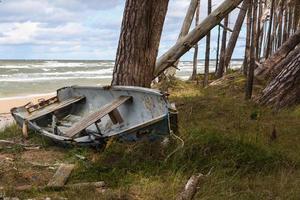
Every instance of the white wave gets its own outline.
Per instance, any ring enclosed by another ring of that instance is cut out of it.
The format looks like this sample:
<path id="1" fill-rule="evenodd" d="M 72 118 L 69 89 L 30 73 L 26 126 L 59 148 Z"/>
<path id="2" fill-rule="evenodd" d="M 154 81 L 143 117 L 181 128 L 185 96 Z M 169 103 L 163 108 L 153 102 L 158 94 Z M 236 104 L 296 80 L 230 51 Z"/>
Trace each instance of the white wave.
<path id="1" fill-rule="evenodd" d="M 0 65 L 0 69 L 26 69 L 31 68 L 31 65 Z"/>
<path id="2" fill-rule="evenodd" d="M 22 69 L 43 68 L 63 68 L 74 67 L 72 68 L 81 67 L 102 67 L 104 66 L 111 67 L 115 64 L 114 63 L 113 61 L 109 62 L 110 61 L 101 62 L 103 61 L 87 62 L 76 62 L 68 61 L 70 62 L 64 61 L 44 61 L 42 62 L 33 63 L 27 64 L 29 63 L 24 62 L 24 64 L 17 63 L 14 65 L 10 64 L 4 65 L 0 65 L 0 69 Z"/>
<path id="3" fill-rule="evenodd" d="M 109 69 L 104 69 L 93 71 L 77 71 L 59 72 L 54 72 L 36 73 L 17 73 L 9 75 L 0 75 L 0 81 L 1 80 L 2 80 L 1 78 L 22 78 L 27 79 L 25 78 L 43 77 L 56 77 L 63 76 L 78 77 L 90 75 L 89 76 L 105 75 L 109 75 L 111 76 L 113 72 L 113 69 L 111 68 L 107 68 Z"/>

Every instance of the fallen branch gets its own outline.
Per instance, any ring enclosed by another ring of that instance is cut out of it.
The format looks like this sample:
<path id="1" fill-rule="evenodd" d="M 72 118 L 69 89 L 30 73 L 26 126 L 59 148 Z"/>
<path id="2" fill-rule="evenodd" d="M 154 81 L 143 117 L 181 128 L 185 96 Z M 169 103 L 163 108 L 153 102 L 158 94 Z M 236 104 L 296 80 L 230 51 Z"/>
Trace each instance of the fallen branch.
<path id="1" fill-rule="evenodd" d="M 11 149 L 13 145 L 20 146 L 25 150 L 38 150 L 42 147 L 30 144 L 25 144 L 12 141 L 6 140 L 0 140 L 0 145 L 5 145 L 5 150 L 6 149 Z M 0 149 L 4 149 L 4 148 L 0 148 Z M 10 145 L 12 146 L 9 146 Z"/>
<path id="2" fill-rule="evenodd" d="M 200 173 L 196 175 L 191 176 L 187 183 L 186 184 L 184 189 L 183 192 L 180 193 L 176 200 L 192 200 L 196 194 L 197 192 L 197 188 L 200 182 L 203 178 L 204 177 L 209 177 L 213 169 L 212 167 L 209 172 L 205 175 L 204 175 Z"/>
<path id="3" fill-rule="evenodd" d="M 204 175 L 202 174 L 197 174 L 199 175 L 194 175 L 190 177 L 190 178 L 186 184 L 184 190 L 177 198 L 177 200 L 192 200 L 196 194 L 197 192 L 197 187 L 201 179 Z"/>
<path id="4" fill-rule="evenodd" d="M 56 188 L 63 187 L 65 184 L 75 166 L 74 164 L 61 164 L 59 168 L 57 170 L 55 174 L 54 174 L 52 178 L 47 185 L 49 187 L 54 187 Z"/>

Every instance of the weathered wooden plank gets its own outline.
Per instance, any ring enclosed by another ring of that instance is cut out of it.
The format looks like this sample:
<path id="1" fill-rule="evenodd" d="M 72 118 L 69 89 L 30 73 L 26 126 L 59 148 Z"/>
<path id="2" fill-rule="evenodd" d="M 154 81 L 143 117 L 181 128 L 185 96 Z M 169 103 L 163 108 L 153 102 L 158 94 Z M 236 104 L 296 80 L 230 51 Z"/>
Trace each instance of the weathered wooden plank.
<path id="1" fill-rule="evenodd" d="M 78 133 L 82 131 L 102 118 L 106 115 L 108 114 L 119 107 L 120 105 L 133 98 L 130 96 L 121 96 L 112 102 L 106 105 L 99 110 L 95 112 L 90 114 L 77 123 L 65 132 L 65 135 L 69 137 L 73 137 Z"/>
<path id="2" fill-rule="evenodd" d="M 60 166 L 50 181 L 48 182 L 47 187 L 63 187 L 67 181 L 67 180 L 75 166 L 74 164 L 61 164 Z"/>
<path id="3" fill-rule="evenodd" d="M 123 122 L 124 121 L 119 111 L 117 110 L 119 109 L 117 109 L 113 110 L 113 111 L 109 113 L 109 116 L 113 123 L 115 124 L 119 123 L 119 124 Z"/>
<path id="4" fill-rule="evenodd" d="M 34 112 L 25 119 L 28 120 L 30 120 L 28 121 L 34 120 L 40 117 L 48 114 L 58 110 L 66 107 L 73 104 L 78 102 L 84 99 L 86 97 L 82 96 L 78 96 L 80 97 L 74 97 L 64 101 L 50 105 L 49 106 L 44 108 L 41 110 Z"/>

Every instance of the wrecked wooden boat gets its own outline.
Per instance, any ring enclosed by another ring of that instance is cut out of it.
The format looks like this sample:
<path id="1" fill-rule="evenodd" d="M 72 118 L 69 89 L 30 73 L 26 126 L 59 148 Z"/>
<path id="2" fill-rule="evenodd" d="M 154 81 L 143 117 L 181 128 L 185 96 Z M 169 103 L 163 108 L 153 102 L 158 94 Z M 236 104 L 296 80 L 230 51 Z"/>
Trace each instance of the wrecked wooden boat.
<path id="1" fill-rule="evenodd" d="M 11 109 L 12 115 L 16 121 L 23 129 L 23 134 L 27 134 L 28 129 L 32 130 L 57 142 L 84 145 L 101 145 L 109 138 L 116 137 L 132 141 L 136 141 L 146 137 L 151 140 L 164 137 L 177 128 L 177 111 L 168 101 L 166 95 L 156 90 L 144 88 L 124 86 L 106 87 L 88 87 L 72 86 L 59 89 L 56 96 L 47 100 L 40 100 L 38 104 L 34 104 L 30 103 L 24 106 Z"/>

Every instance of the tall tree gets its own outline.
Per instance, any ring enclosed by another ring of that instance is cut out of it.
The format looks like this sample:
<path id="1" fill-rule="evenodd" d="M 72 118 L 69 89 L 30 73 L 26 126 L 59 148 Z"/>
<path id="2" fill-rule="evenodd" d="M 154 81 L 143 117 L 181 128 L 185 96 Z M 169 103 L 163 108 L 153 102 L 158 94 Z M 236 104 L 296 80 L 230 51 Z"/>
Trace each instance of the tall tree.
<path id="1" fill-rule="evenodd" d="M 257 0 L 252 0 L 252 3 L 251 1 L 253 7 L 252 20 L 252 29 L 251 38 L 250 57 L 250 63 L 247 76 L 247 80 L 245 90 L 245 99 L 248 100 L 252 98 L 253 87 L 254 77 L 254 71 L 256 63 L 255 64 L 256 58 L 255 60 L 256 51 L 255 47 L 257 38 L 256 30 L 257 31 L 256 27 L 257 23 Z"/>
<path id="2" fill-rule="evenodd" d="M 252 5 L 251 7 L 249 2 L 249 4 L 247 14 L 247 20 L 246 41 L 245 52 L 243 66 L 243 72 L 246 77 L 247 75 L 248 70 L 249 66 L 250 60 L 250 55 L 251 39 L 251 30 L 252 26 L 251 22 L 252 10 Z M 251 1 L 253 0 L 249 0 Z"/>
<path id="3" fill-rule="evenodd" d="M 198 59 L 198 49 L 199 47 L 197 42 L 195 45 L 194 51 L 193 64 L 193 70 L 191 79 L 194 80 L 196 80 L 197 75 Z M 195 24 L 196 28 L 199 24 L 200 12 L 201 5 L 200 4 L 200 0 L 198 2 L 197 10 L 196 8 Z"/>
<path id="4" fill-rule="evenodd" d="M 270 55 L 272 46 L 271 36 L 272 30 L 273 21 L 274 17 L 275 4 L 275 0 L 271 0 L 271 7 L 270 18 L 268 30 L 267 37 L 267 44 L 266 49 L 265 56 L 266 60 Z"/>
<path id="5" fill-rule="evenodd" d="M 154 68 L 156 61 L 163 26 L 168 6 L 168 0 L 127 0 L 126 2 L 118 48 L 116 58 L 113 75 L 112 85 L 128 85 L 135 86 L 150 87 L 153 77 Z"/>
<path id="6" fill-rule="evenodd" d="M 206 37 L 206 44 L 205 61 L 205 72 L 203 85 L 206 86 L 208 85 L 209 77 L 209 71 L 210 55 L 210 46 L 211 36 L 211 32 L 208 32 L 207 36 Z M 211 13 L 212 7 L 212 1 L 210 0 L 208 0 L 208 15 L 212 14 Z"/>
<path id="7" fill-rule="evenodd" d="M 224 26 L 222 40 L 221 50 L 220 59 L 219 65 L 217 73 L 217 78 L 221 78 L 223 76 L 225 68 L 225 55 L 226 51 L 227 35 L 227 31 L 229 20 L 229 15 L 227 15 L 224 20 Z"/>
<path id="8" fill-rule="evenodd" d="M 219 24 L 218 29 L 218 35 L 217 42 L 216 57 L 215 70 L 215 74 L 217 73 L 219 62 L 220 45 L 221 31 L 221 27 Z"/>

